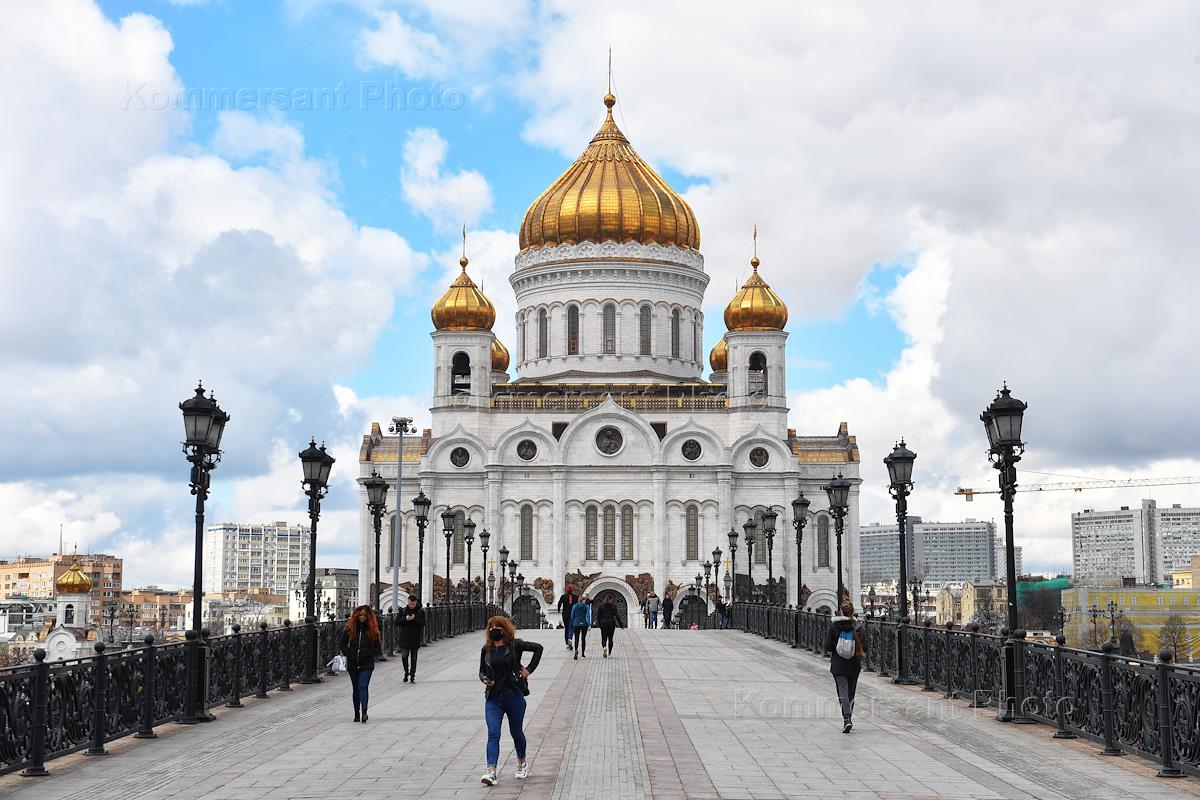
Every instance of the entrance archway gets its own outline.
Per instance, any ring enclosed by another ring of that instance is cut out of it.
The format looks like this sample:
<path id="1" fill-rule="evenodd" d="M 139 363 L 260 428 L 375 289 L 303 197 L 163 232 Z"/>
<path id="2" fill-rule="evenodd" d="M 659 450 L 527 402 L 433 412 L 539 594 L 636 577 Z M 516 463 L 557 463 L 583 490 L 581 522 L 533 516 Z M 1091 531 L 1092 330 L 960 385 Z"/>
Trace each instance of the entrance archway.
<path id="1" fill-rule="evenodd" d="M 679 624 L 680 629 L 689 629 L 692 624 L 701 625 L 708 614 L 708 605 L 700 594 L 689 592 L 680 599 L 678 608 Z"/>
<path id="2" fill-rule="evenodd" d="M 540 606 L 535 598 L 527 594 L 522 594 L 513 600 L 511 616 L 514 626 L 519 629 L 540 629 L 541 623 Z"/>
<path id="3" fill-rule="evenodd" d="M 628 627 L 628 604 L 624 595 L 620 592 L 614 589 L 603 589 L 594 595 L 593 610 L 593 617 L 594 625 L 597 618 L 596 613 L 607 597 L 612 597 L 613 603 L 617 608 L 617 612 L 620 620 L 620 627 Z"/>

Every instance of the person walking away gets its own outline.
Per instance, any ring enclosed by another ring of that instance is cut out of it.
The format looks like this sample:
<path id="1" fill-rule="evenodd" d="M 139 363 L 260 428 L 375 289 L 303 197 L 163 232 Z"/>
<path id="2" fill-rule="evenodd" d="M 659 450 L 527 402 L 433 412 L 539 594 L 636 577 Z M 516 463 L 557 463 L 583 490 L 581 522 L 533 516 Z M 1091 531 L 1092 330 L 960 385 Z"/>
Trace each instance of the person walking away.
<path id="1" fill-rule="evenodd" d="M 647 624 L 647 628 L 652 629 L 656 628 L 658 624 L 658 613 L 660 606 L 659 598 L 652 590 L 646 598 Z"/>
<path id="2" fill-rule="evenodd" d="M 353 611 L 342 634 L 339 644 L 339 652 L 345 657 L 347 671 L 351 680 L 355 722 L 367 723 L 368 689 L 376 659 L 382 654 L 381 638 L 377 620 L 372 607 L 362 604 Z"/>
<path id="3" fill-rule="evenodd" d="M 723 599 L 718 595 L 714 601 L 714 606 L 719 618 L 719 626 L 721 629 L 725 629 L 729 627 L 728 612 L 728 608 Z"/>
<path id="4" fill-rule="evenodd" d="M 672 626 L 672 616 L 674 609 L 674 601 L 671 596 L 667 596 L 662 603 L 663 625 L 662 624 L 663 629 L 670 629 Z"/>
<path id="5" fill-rule="evenodd" d="M 582 656 L 586 659 L 586 640 L 589 629 L 592 623 L 591 605 L 589 596 L 585 593 L 572 607 L 571 616 L 571 622 L 574 640 L 574 660 L 578 660 L 582 651 Z"/>
<path id="6" fill-rule="evenodd" d="M 843 719 L 843 733 L 848 733 L 853 729 L 852 715 L 857 683 L 861 668 L 861 662 L 866 653 L 866 642 L 860 622 L 855 619 L 853 604 L 847 601 L 840 607 L 841 614 L 831 619 L 825 636 L 824 649 L 830 653 L 830 672 L 834 677 Z"/>
<path id="7" fill-rule="evenodd" d="M 415 674 L 417 666 L 418 652 L 421 647 L 425 622 L 425 613 L 416 595 L 410 595 L 406 606 L 401 610 L 399 618 L 398 644 L 404 671 L 404 682 L 415 683 Z"/>
<path id="8" fill-rule="evenodd" d="M 602 655 L 606 659 L 613 653 L 615 629 L 620 625 L 623 627 L 617 607 L 611 594 L 605 596 L 596 613 L 596 620 L 601 633 Z"/>
<path id="9" fill-rule="evenodd" d="M 486 770 L 480 781 L 493 786 L 498 781 L 497 771 L 502 720 L 506 716 L 518 761 L 515 778 L 522 779 L 528 776 L 529 766 L 526 760 L 527 741 L 523 729 L 529 675 L 536 670 L 543 652 L 542 644 L 517 639 L 514 625 L 507 617 L 494 616 L 488 620 L 486 639 L 481 650 L 479 677 L 485 688 L 484 714 L 488 732 L 486 751 Z M 522 653 L 533 653 L 528 665 L 522 665 Z"/>
<path id="10" fill-rule="evenodd" d="M 573 585 L 569 583 L 565 587 L 566 591 L 558 598 L 557 608 L 560 614 L 564 630 L 564 638 L 568 652 L 573 649 L 572 638 L 571 609 L 578 599 L 573 590 Z"/>

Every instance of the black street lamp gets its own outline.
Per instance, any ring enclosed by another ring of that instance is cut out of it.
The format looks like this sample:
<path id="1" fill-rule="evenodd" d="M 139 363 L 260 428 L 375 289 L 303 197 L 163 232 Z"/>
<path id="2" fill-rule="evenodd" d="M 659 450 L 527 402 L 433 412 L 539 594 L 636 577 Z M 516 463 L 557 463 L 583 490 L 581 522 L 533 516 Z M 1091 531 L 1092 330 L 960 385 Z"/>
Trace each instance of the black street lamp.
<path id="1" fill-rule="evenodd" d="M 752 517 L 743 524 L 744 538 L 747 550 L 747 565 L 750 588 L 750 600 L 754 601 L 756 594 L 756 587 L 753 578 L 753 567 L 754 547 L 756 539 L 757 524 Z"/>
<path id="2" fill-rule="evenodd" d="M 712 552 L 712 561 L 714 572 L 713 583 L 719 595 L 721 589 L 720 572 L 722 552 L 720 548 L 716 547 Z"/>
<path id="3" fill-rule="evenodd" d="M 1117 605 L 1111 598 L 1107 603 L 1107 614 L 1110 619 L 1110 642 L 1117 643 L 1117 620 L 1123 617 L 1123 611 L 1119 610 Z"/>
<path id="4" fill-rule="evenodd" d="M 455 529 L 455 512 L 447 508 L 441 515 L 446 548 L 446 557 L 445 562 L 446 568 L 444 598 L 446 605 L 454 602 L 451 590 L 451 544 Z"/>
<path id="5" fill-rule="evenodd" d="M 869 589 L 868 594 L 869 606 L 869 610 L 868 614 L 869 618 L 874 618 L 876 603 L 876 590 L 873 584 Z"/>
<path id="6" fill-rule="evenodd" d="M 728 580 L 731 575 L 736 576 L 736 554 L 738 547 L 738 532 L 732 527 L 727 535 L 731 564 L 726 576 Z M 731 602 L 736 602 L 736 578 L 734 577 L 732 584 L 732 592 L 727 585 L 727 595 L 729 595 Z"/>
<path id="7" fill-rule="evenodd" d="M 404 453 L 404 438 L 406 434 L 416 433 L 412 418 L 394 415 L 388 432 L 397 435 L 397 465 L 394 494 L 396 507 L 395 524 L 392 530 L 391 552 L 393 595 L 393 613 L 398 614 L 400 609 L 399 592 L 399 579 L 402 530 L 401 526 L 400 507 L 402 492 Z M 422 578 L 418 577 L 417 584 L 421 583 Z"/>
<path id="8" fill-rule="evenodd" d="M 713 563 L 707 560 L 702 565 L 704 571 L 705 597 L 705 602 L 709 603 L 710 591 L 709 592 L 711 572 L 712 574 Z"/>
<path id="9" fill-rule="evenodd" d="M 797 567 L 796 606 L 798 610 L 803 607 L 802 552 L 803 530 L 807 522 L 807 514 L 810 502 L 800 490 L 797 496 L 791 503 L 793 515 L 792 523 L 796 533 L 796 561 Z"/>
<path id="10" fill-rule="evenodd" d="M 1055 613 L 1054 617 L 1058 623 L 1059 633 L 1065 636 L 1065 623 L 1071 619 L 1071 613 L 1061 606 Z"/>
<path id="11" fill-rule="evenodd" d="M 494 569 L 489 572 L 487 579 L 488 587 L 488 603 L 495 603 L 495 586 L 496 580 Z"/>
<path id="12" fill-rule="evenodd" d="M 732 598 L 732 594 L 733 580 L 731 576 L 731 572 L 727 570 L 724 579 L 725 592 L 726 598 Z"/>
<path id="13" fill-rule="evenodd" d="M 503 607 L 505 600 L 505 571 L 508 561 L 508 557 L 510 552 L 506 546 L 503 545 L 499 548 L 498 553 L 500 558 L 499 562 L 500 588 L 500 606 Z"/>
<path id="14" fill-rule="evenodd" d="M 308 584 L 306 588 L 306 615 L 308 650 L 302 682 L 307 683 L 321 682 L 316 673 L 317 650 L 316 611 L 316 601 L 315 597 L 317 534 L 321 500 L 327 492 L 329 476 L 336 459 L 327 453 L 324 444 L 318 447 L 314 437 L 307 448 L 299 453 L 303 471 L 302 486 L 309 499 L 310 535 L 310 547 L 308 577 Z"/>
<path id="15" fill-rule="evenodd" d="M 428 513 L 432 503 L 424 494 L 423 491 L 419 491 L 417 496 L 412 500 L 418 532 L 418 570 L 416 583 L 418 602 L 424 604 L 425 600 L 423 593 L 423 562 L 425 549 L 424 545 L 426 529 L 428 524 Z"/>
<path id="16" fill-rule="evenodd" d="M 1094 646 L 1098 647 L 1100 643 L 1100 637 L 1098 627 L 1098 619 L 1105 614 L 1094 602 L 1087 612 L 1091 619 L 1093 626 L 1093 638 Z"/>
<path id="17" fill-rule="evenodd" d="M 510 602 L 516 599 L 516 585 L 517 571 L 519 564 L 514 560 L 508 560 L 509 584 Z"/>
<path id="18" fill-rule="evenodd" d="M 488 564 L 488 559 L 487 555 L 489 550 L 489 543 L 491 534 L 484 527 L 479 535 L 481 550 L 481 564 L 485 566 Z M 483 591 L 483 589 L 481 585 L 481 595 Z M 483 599 L 481 596 L 481 602 Z"/>
<path id="19" fill-rule="evenodd" d="M 382 516 L 386 509 L 386 499 L 388 491 L 388 482 L 373 470 L 371 476 L 360 480 L 367 493 L 367 507 L 372 515 L 375 540 L 374 559 L 374 605 L 377 616 L 381 614 L 380 549 L 382 528 L 381 523 Z M 393 594 L 395 598 L 398 587 L 393 585 Z M 394 600 L 393 606 L 398 605 Z"/>
<path id="20" fill-rule="evenodd" d="M 471 582 L 471 577 L 472 549 L 475 539 L 474 531 L 477 526 L 469 517 L 464 524 L 464 543 L 466 547 L 466 566 L 467 588 L 467 601 L 473 601 L 473 586 Z"/>
<path id="21" fill-rule="evenodd" d="M 895 510 L 898 527 L 899 567 L 899 587 L 907 586 L 907 499 L 913 487 L 911 477 L 916 454 L 907 448 L 903 438 L 895 446 L 893 451 L 883 459 L 889 475 L 889 492 L 895 500 Z M 897 666 L 896 683 L 906 683 L 910 682 L 906 673 L 906 660 L 904 656 L 907 635 L 902 632 L 897 636 Z M 902 589 L 899 593 L 900 625 L 908 624 L 908 612 L 907 593 Z"/>
<path id="22" fill-rule="evenodd" d="M 835 522 L 837 562 L 838 609 L 846 599 L 846 592 L 843 578 L 842 563 L 842 539 L 844 531 L 844 521 L 848 511 L 848 501 L 849 493 L 852 483 L 840 474 L 824 487 L 829 501 L 830 513 L 834 516 Z"/>
<path id="23" fill-rule="evenodd" d="M 762 513 L 763 532 L 768 554 L 768 603 L 773 604 L 777 603 L 773 575 L 773 542 L 776 530 L 777 513 L 769 508 Z"/>

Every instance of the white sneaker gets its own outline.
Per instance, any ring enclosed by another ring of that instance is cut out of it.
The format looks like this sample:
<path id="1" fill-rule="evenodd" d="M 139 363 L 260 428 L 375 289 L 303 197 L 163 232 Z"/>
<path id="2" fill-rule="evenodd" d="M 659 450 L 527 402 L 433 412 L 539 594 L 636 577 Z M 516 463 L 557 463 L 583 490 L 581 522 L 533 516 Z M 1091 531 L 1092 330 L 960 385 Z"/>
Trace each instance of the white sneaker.
<path id="1" fill-rule="evenodd" d="M 523 779 L 527 777 L 529 773 L 529 766 L 528 761 L 524 763 L 519 763 L 516 770 L 515 777 L 518 779 Z"/>
<path id="2" fill-rule="evenodd" d="M 481 777 L 481 783 L 491 786 L 497 784 L 497 772 L 489 770 Z"/>

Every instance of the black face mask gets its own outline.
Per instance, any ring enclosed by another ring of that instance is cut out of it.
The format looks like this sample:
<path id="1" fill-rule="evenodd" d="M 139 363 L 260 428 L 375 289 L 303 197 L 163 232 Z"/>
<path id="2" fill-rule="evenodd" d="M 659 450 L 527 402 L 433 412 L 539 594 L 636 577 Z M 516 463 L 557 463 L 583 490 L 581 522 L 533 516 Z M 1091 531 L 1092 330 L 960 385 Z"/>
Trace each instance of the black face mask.
<path id="1" fill-rule="evenodd" d="M 504 633 L 503 629 L 499 628 L 492 628 L 489 633 L 491 639 L 495 641 L 501 641 L 504 637 Z"/>

